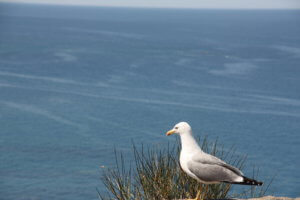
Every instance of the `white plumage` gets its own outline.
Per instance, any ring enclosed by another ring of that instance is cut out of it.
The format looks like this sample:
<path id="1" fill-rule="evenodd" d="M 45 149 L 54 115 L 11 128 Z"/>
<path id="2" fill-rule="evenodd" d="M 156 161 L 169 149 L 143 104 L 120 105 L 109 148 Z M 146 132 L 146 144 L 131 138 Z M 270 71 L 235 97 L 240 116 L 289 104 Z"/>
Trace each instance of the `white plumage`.
<path id="1" fill-rule="evenodd" d="M 200 147 L 197 143 L 192 134 L 192 130 L 189 124 L 185 122 L 180 122 L 174 126 L 174 128 L 167 132 L 166 135 L 170 135 L 175 133 L 179 135 L 181 140 L 180 164 L 183 171 L 193 178 L 203 183 L 207 184 L 211 184 L 223 182 L 236 184 L 253 185 L 262 185 L 262 183 L 252 179 L 245 177 L 242 172 L 238 169 L 230 165 L 218 158 L 202 151 Z"/>

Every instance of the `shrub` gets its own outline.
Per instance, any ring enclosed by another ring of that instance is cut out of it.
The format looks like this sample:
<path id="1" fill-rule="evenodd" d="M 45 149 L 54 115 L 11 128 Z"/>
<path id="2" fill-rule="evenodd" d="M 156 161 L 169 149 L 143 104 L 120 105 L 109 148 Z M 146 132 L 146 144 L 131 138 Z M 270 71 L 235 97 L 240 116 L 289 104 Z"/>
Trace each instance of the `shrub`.
<path id="1" fill-rule="evenodd" d="M 238 193 L 229 194 L 233 185 L 224 183 L 208 185 L 207 187 L 188 176 L 181 170 L 178 159 L 180 151 L 180 146 L 178 140 L 175 145 L 169 145 L 165 148 L 145 147 L 137 148 L 133 143 L 133 151 L 135 164 L 126 168 L 123 155 L 118 153 L 115 150 L 116 168 L 112 169 L 105 169 L 102 180 L 108 192 L 107 196 L 105 196 L 98 191 L 100 199 L 105 200 L 109 199 L 126 200 L 166 200 L 175 199 L 194 198 L 196 195 L 198 190 L 200 189 L 202 195 L 209 199 L 219 199 L 231 197 L 245 197 L 249 196 L 254 197 L 263 196 L 270 184 L 257 190 L 255 186 L 248 187 L 248 190 Z M 224 149 L 223 145 L 218 144 L 218 140 L 211 144 L 206 137 L 201 141 L 199 138 L 202 150 L 218 157 L 224 160 L 228 163 L 242 170 L 247 157 L 238 155 L 233 147 L 226 151 Z M 254 170 L 253 174 L 258 175 L 258 170 Z"/>

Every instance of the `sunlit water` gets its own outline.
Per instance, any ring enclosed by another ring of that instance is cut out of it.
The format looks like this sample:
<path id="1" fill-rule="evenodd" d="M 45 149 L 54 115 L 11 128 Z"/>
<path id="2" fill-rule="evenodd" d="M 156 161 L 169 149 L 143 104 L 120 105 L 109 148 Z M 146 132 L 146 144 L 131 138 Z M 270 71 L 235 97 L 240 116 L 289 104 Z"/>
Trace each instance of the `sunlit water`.
<path id="1" fill-rule="evenodd" d="M 0 4 L 0 137 L 0 187 L 1 199 L 73 199 L 97 199 L 97 190 L 105 191 L 100 179 L 102 166 L 106 168 L 114 165 L 112 154 L 114 148 L 122 152 L 131 160 L 131 143 L 151 145 L 162 145 L 175 142 L 175 137 L 165 137 L 164 133 L 179 121 L 187 121 L 192 125 L 195 136 L 208 135 L 211 140 L 217 139 L 229 149 L 232 145 L 236 146 L 238 155 L 248 154 L 248 159 L 245 174 L 252 176 L 253 165 L 260 168 L 259 179 L 265 181 L 277 175 L 268 193 L 280 196 L 299 197 L 300 173 L 300 67 L 300 11 L 251 11 L 135 9 L 40 6 L 28 5 Z"/>

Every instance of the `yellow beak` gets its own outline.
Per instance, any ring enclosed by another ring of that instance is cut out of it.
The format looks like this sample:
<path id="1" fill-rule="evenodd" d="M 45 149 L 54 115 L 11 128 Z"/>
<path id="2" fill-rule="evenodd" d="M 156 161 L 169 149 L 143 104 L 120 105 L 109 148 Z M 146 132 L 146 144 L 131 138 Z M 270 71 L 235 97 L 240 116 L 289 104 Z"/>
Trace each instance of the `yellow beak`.
<path id="1" fill-rule="evenodd" d="M 175 130 L 173 129 L 171 130 L 170 130 L 167 132 L 166 133 L 167 136 L 171 135 L 175 133 Z"/>

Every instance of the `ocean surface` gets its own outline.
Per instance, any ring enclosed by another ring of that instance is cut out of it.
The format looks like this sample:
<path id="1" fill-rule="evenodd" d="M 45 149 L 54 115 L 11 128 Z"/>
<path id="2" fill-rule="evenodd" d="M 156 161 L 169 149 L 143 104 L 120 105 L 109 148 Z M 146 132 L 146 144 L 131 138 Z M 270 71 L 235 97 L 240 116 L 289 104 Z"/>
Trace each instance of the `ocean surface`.
<path id="1" fill-rule="evenodd" d="M 114 148 L 124 153 L 126 158 L 132 159 L 131 142 L 141 145 L 165 145 L 176 141 L 175 137 L 167 137 L 163 134 L 179 121 L 186 121 L 190 123 L 196 136 L 208 136 L 212 141 L 217 138 L 228 149 L 234 144 L 239 155 L 248 154 L 247 165 L 244 170 L 246 175 L 252 176 L 253 166 L 260 168 L 259 180 L 267 181 L 276 176 L 267 194 L 293 197 L 300 196 L 300 23 L 300 11 L 276 10 L 203 10 L 157 9 L 104 8 L 12 4 L 0 3 L 0 200 L 65 200 L 98 199 L 97 190 L 105 191 L 100 179 L 103 169 L 114 166 L 113 152 Z M 245 185 L 236 187 L 243 190 Z"/>

